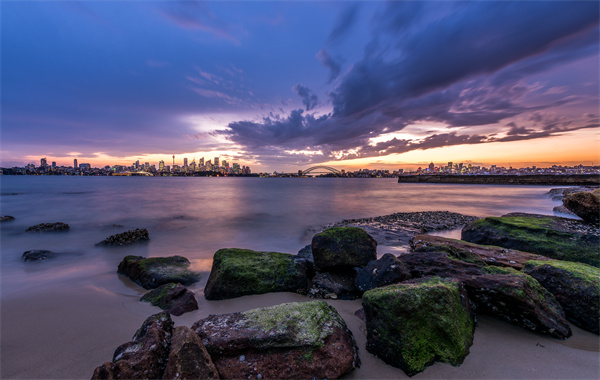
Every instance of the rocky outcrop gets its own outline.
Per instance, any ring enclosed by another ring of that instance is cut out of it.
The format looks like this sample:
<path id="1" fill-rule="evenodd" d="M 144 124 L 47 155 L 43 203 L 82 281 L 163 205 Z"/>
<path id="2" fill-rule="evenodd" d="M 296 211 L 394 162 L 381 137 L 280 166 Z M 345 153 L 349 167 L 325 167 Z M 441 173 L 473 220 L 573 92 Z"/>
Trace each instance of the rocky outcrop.
<path id="1" fill-rule="evenodd" d="M 600 269 L 584 264 L 552 260 L 554 261 L 531 261 L 525 264 L 524 272 L 536 279 L 540 284 L 554 295 L 562 307 L 568 320 L 585 330 L 598 334 L 600 323 Z"/>
<path id="2" fill-rule="evenodd" d="M 43 223 L 32 226 L 24 230 L 28 232 L 33 231 L 41 232 L 60 231 L 65 231 L 70 229 L 70 226 L 68 224 L 61 222 L 57 222 L 53 223 Z"/>
<path id="3" fill-rule="evenodd" d="M 201 338 L 212 358 L 221 378 L 230 379 L 257 379 L 337 378 L 351 371 L 360 364 L 357 348 L 352 334 L 335 309 L 321 300 L 303 303 L 290 303 L 238 313 L 218 315 L 212 315 L 195 323 L 192 328 Z"/>
<path id="4" fill-rule="evenodd" d="M 567 194 L 562 200 L 564 206 L 585 221 L 596 225 L 600 224 L 600 189 L 596 189 L 592 191 L 579 192 Z"/>
<path id="5" fill-rule="evenodd" d="M 14 221 L 15 219 L 15 217 L 7 215 L 5 216 L 0 216 L 0 222 Z"/>
<path id="6" fill-rule="evenodd" d="M 113 235 L 100 242 L 96 243 L 97 246 L 101 246 L 105 245 L 112 246 L 120 246 L 129 245 L 150 240 L 148 230 L 146 229 L 134 229 L 121 233 Z"/>
<path id="7" fill-rule="evenodd" d="M 356 276 L 355 283 L 356 288 L 363 292 L 376 288 L 400 282 L 411 278 L 410 272 L 408 270 L 400 260 L 390 253 L 385 253 L 380 259 L 371 261 L 363 268 L 359 269 Z"/>
<path id="8" fill-rule="evenodd" d="M 462 281 L 471 276 L 477 276 L 486 274 L 481 265 L 460 260 L 450 258 L 446 252 L 415 252 L 399 256 L 399 260 L 403 263 L 410 273 L 413 278 L 418 278 L 428 276 L 451 277 Z"/>
<path id="9" fill-rule="evenodd" d="M 34 261 L 41 261 L 50 259 L 55 257 L 57 253 L 47 250 L 28 250 L 30 251 L 25 251 L 22 256 L 22 260 L 25 262 Z"/>
<path id="10" fill-rule="evenodd" d="M 522 269 L 524 264 L 531 260 L 550 260 L 544 256 L 495 246 L 485 246 L 454 239 L 430 235 L 418 235 L 410 240 L 411 249 L 416 252 L 446 252 L 449 258 L 455 259 L 480 265 L 487 265 L 507 267 L 511 267 L 518 270 Z"/>
<path id="11" fill-rule="evenodd" d="M 496 267 L 491 270 L 499 273 L 468 277 L 463 282 L 470 298 L 475 304 L 476 313 L 488 314 L 497 318 L 530 330 L 550 335 L 556 338 L 565 339 L 572 335 L 563 310 L 552 294 L 541 286 L 537 281 L 528 275 L 513 270 L 503 269 Z"/>
<path id="12" fill-rule="evenodd" d="M 436 362 L 445 362 L 455 366 L 460 365 L 468 354 L 473 341 L 474 323 L 470 313 L 469 305 L 464 288 L 459 281 L 451 279 L 442 279 L 435 276 L 370 290 L 364 293 L 363 300 L 367 329 L 367 350 L 391 365 L 402 369 L 407 375 L 412 376 L 422 371 L 428 366 Z"/>
<path id="13" fill-rule="evenodd" d="M 211 358 L 198 335 L 191 329 L 185 326 L 179 326 L 174 329 L 172 336 L 170 352 L 168 357 L 168 361 L 162 378 L 165 380 L 186 379 L 219 379 L 218 371 L 214 365 Z"/>
<path id="14" fill-rule="evenodd" d="M 135 334 L 131 341 L 120 346 L 115 351 L 112 362 L 107 362 L 96 368 L 91 379 L 158 379 L 162 378 L 168 358 L 170 350 L 170 343 L 173 327 L 173 323 L 168 313 L 163 312 L 154 315 L 146 319 L 142 326 Z"/>
<path id="15" fill-rule="evenodd" d="M 221 249 L 214 254 L 211 272 L 205 288 L 205 298 L 209 300 L 218 300 L 238 297 L 246 295 L 274 292 L 290 292 L 305 291 L 308 286 L 307 271 L 307 261 L 289 254 L 274 252 L 260 252 L 244 249 L 235 249 Z"/>
<path id="16" fill-rule="evenodd" d="M 189 291 L 186 287 L 180 284 L 170 283 L 161 286 L 151 291 L 140 298 L 140 301 L 148 302 L 155 306 L 157 306 L 175 316 L 180 316 L 184 313 L 198 309 L 198 304 L 193 292 Z"/>
<path id="17" fill-rule="evenodd" d="M 199 280 L 199 274 L 189 270 L 190 262 L 186 257 L 178 256 L 147 258 L 129 255 L 125 257 L 118 267 L 118 272 L 126 276 L 134 282 L 146 289 L 153 289 L 165 284 L 172 283 L 180 283 L 184 285 L 189 285 Z"/>
<path id="18" fill-rule="evenodd" d="M 541 215 L 513 213 L 500 217 L 489 217 L 478 221 L 462 229 L 462 239 L 477 244 L 491 245 L 543 255 L 547 257 L 562 260 L 580 262 L 595 266 L 600 268 L 600 232 L 590 226 L 572 219 Z"/>
<path id="19" fill-rule="evenodd" d="M 355 284 L 356 272 L 352 269 L 340 270 L 333 272 L 317 272 L 312 279 L 312 286 L 307 294 L 312 298 L 329 299 L 341 299 L 350 300 L 360 298 L 361 292 L 356 288 Z"/>
<path id="20" fill-rule="evenodd" d="M 316 269 L 320 271 L 342 268 L 364 267 L 368 262 L 376 259 L 376 252 L 377 242 L 368 234 L 364 230 L 354 227 L 334 227 L 313 236 L 311 247 Z"/>

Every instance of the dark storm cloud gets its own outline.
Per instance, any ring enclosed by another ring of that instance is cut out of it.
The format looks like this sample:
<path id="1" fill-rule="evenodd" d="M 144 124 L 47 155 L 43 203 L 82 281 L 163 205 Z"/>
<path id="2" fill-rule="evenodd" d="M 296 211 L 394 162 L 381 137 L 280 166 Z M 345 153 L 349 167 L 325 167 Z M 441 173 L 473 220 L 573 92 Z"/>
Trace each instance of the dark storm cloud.
<path id="1" fill-rule="evenodd" d="M 356 3 L 343 9 L 339 15 L 332 30 L 329 35 L 328 40 L 328 44 L 335 44 L 340 42 L 345 36 L 351 28 L 355 23 L 357 18 L 357 14 L 359 7 Z"/>
<path id="2" fill-rule="evenodd" d="M 251 128 L 261 130 L 261 142 L 266 146 L 297 147 L 294 135 L 310 129 L 310 134 L 303 136 L 303 144 L 309 141 L 313 147 L 332 152 L 355 151 L 346 157 L 365 157 L 452 145 L 539 138 L 585 127 L 564 126 L 560 129 L 548 122 L 541 131 L 515 126 L 499 139 L 496 134 L 456 133 L 436 134 L 415 142 L 394 139 L 374 146 L 369 143 L 371 137 L 400 130 L 411 123 L 426 121 L 444 123 L 450 128 L 474 128 L 496 124 L 511 118 L 574 102 L 574 98 L 564 93 L 562 99 L 549 103 L 527 104 L 526 96 L 540 90 L 542 86 L 526 82 L 523 78 L 581 58 L 597 54 L 599 9 L 598 2 L 485 2 L 453 3 L 423 2 L 389 2 L 374 20 L 376 35 L 362 59 L 354 64 L 335 89 L 329 93 L 333 109 L 332 115 L 323 116 L 315 126 L 311 115 L 295 115 L 294 121 L 283 119 L 281 125 L 253 123 Z M 245 145 L 237 124 L 232 123 L 227 134 L 235 142 Z M 283 128 L 287 133 L 277 135 L 276 128 Z M 324 49 L 319 60 L 326 62 Z"/>
<path id="3" fill-rule="evenodd" d="M 318 105 L 318 97 L 308 88 L 300 83 L 297 83 L 292 89 L 299 95 L 302 100 L 302 102 L 305 106 L 307 111 L 311 110 Z"/>
<path id="4" fill-rule="evenodd" d="M 330 55 L 327 50 L 323 49 L 316 54 L 316 58 L 326 67 L 329 68 L 330 72 L 328 83 L 330 83 L 338 77 L 340 73 L 341 69 L 341 63 L 334 60 Z"/>

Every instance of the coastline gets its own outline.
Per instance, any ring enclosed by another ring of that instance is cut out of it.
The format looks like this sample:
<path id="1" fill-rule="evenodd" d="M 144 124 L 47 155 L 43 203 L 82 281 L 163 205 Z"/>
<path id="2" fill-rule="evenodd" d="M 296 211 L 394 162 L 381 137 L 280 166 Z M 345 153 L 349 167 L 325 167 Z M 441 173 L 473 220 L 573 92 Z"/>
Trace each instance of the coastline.
<path id="1" fill-rule="evenodd" d="M 398 177 L 398 183 L 433 183 L 456 184 L 474 184 L 497 185 L 529 185 L 552 186 L 596 186 L 600 185 L 600 176 L 596 174 L 547 175 L 491 175 L 406 175 Z"/>

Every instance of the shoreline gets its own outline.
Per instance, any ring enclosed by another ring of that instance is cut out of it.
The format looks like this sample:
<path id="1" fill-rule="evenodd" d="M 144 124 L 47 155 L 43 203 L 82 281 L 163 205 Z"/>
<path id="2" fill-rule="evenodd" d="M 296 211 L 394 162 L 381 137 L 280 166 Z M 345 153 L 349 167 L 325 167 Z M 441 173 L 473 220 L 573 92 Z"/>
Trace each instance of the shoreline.
<path id="1" fill-rule="evenodd" d="M 423 183 L 466 184 L 499 185 L 529 185 L 552 186 L 600 186 L 600 176 L 596 174 L 581 174 L 559 175 L 495 175 L 491 174 L 489 175 L 407 175 L 398 177 L 398 183 Z"/>

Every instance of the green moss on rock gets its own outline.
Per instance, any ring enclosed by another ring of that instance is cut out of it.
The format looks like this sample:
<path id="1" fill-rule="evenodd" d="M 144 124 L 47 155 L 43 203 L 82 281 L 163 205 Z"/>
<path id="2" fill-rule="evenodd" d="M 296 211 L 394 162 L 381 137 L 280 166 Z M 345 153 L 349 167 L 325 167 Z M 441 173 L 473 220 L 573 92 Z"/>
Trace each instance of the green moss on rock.
<path id="1" fill-rule="evenodd" d="M 542 255 L 555 259 L 585 263 L 600 268 L 600 240 L 598 236 L 583 234 L 563 228 L 561 218 L 533 216 L 505 216 L 503 217 L 490 217 L 479 220 L 463 229 L 462 234 L 462 239 L 477 244 L 494 245 Z"/>
<path id="2" fill-rule="evenodd" d="M 232 298 L 246 295 L 288 291 L 295 292 L 307 287 L 307 281 L 306 273 L 307 265 L 305 260 L 295 260 L 293 255 L 276 252 L 259 252 L 246 249 L 229 248 L 217 251 L 214 256 L 212 269 L 205 290 L 205 299 L 214 300 Z"/>
<path id="3" fill-rule="evenodd" d="M 317 270 L 321 271 L 334 268 L 345 267 L 364 267 L 371 261 L 377 259 L 376 253 L 377 241 L 361 228 L 353 227 L 334 227 L 317 234 L 313 237 L 311 245 L 315 266 Z"/>
<path id="4" fill-rule="evenodd" d="M 127 255 L 119 265 L 118 269 L 118 273 L 124 274 L 137 284 L 147 289 L 153 289 L 168 283 L 180 283 L 184 285 L 189 285 L 198 281 L 200 277 L 198 273 L 189 270 L 190 263 L 187 258 L 180 256 L 146 258 L 139 256 Z"/>
<path id="5" fill-rule="evenodd" d="M 460 282 L 452 279 L 442 279 L 438 277 L 431 277 L 370 290 L 363 294 L 363 306 L 365 310 L 367 326 L 367 350 L 380 357 L 388 364 L 401 368 L 411 377 L 437 361 L 446 362 L 455 366 L 461 364 L 468 353 L 473 340 L 474 323 L 471 317 L 465 292 Z"/>

